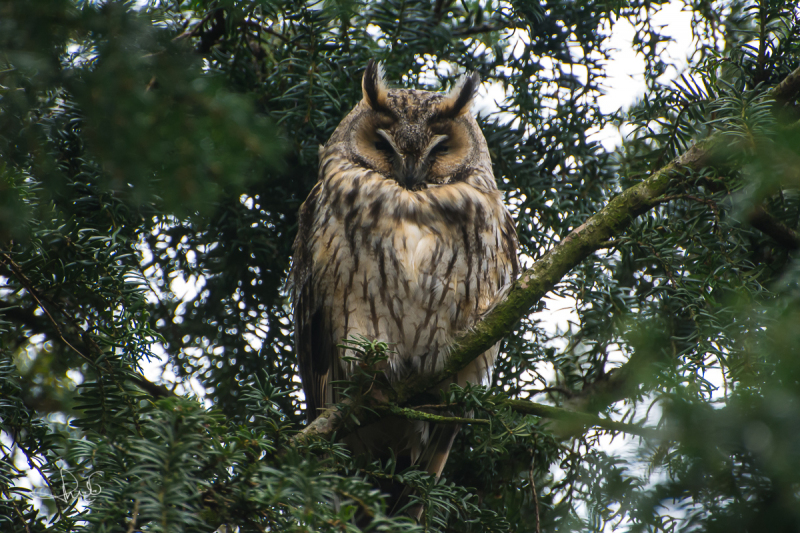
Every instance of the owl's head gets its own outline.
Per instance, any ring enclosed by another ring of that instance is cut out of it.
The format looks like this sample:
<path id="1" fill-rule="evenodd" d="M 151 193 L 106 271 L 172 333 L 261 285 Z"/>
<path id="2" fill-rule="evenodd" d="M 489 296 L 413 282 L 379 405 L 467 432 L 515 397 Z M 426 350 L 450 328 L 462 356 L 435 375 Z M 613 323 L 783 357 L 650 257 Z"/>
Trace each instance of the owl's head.
<path id="1" fill-rule="evenodd" d="M 463 180 L 480 159 L 488 157 L 485 141 L 476 122 L 469 111 L 480 81 L 476 72 L 463 76 L 449 93 L 443 94 L 414 90 L 396 90 L 387 88 L 381 66 L 371 60 L 368 64 L 362 80 L 363 99 L 340 124 L 328 144 L 341 143 L 349 159 L 396 182 L 407 190 L 419 190 L 431 185 L 441 185 Z"/>

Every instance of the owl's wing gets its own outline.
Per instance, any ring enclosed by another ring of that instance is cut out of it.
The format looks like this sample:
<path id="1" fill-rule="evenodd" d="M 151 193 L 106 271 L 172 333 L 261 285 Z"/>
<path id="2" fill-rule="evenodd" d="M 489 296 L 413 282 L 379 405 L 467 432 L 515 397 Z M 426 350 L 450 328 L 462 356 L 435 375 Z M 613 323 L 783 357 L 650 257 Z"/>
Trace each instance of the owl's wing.
<path id="1" fill-rule="evenodd" d="M 505 209 L 504 222 L 501 228 L 502 241 L 501 242 L 501 256 L 502 266 L 506 271 L 510 279 L 508 286 L 501 288 L 501 299 L 505 297 L 511 287 L 516 281 L 520 273 L 520 266 L 518 254 L 519 243 L 517 235 L 515 222 L 509 211 Z"/>
<path id="2" fill-rule="evenodd" d="M 313 267 L 313 258 L 310 247 L 314 232 L 315 214 L 322 183 L 317 183 L 300 209 L 298 233 L 294 245 L 292 272 L 290 276 L 292 287 L 291 291 L 294 311 L 295 347 L 299 369 L 305 395 L 307 420 L 312 422 L 323 409 L 333 401 L 329 378 L 331 369 L 337 356 L 337 349 L 331 338 L 329 331 L 329 320 L 321 304 L 320 297 L 314 292 Z"/>

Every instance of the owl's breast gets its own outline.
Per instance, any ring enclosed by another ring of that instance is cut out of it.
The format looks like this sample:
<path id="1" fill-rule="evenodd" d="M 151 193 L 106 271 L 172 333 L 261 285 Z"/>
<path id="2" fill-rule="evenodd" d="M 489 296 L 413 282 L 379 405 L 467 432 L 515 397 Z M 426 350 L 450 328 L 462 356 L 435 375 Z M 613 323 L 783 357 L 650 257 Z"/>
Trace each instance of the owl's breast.
<path id="1" fill-rule="evenodd" d="M 449 231 L 443 233 L 405 220 L 392 229 L 363 234 L 351 252 L 358 260 L 355 269 L 354 282 L 348 291 L 349 279 L 343 281 L 345 289 L 342 293 L 350 312 L 349 321 L 339 320 L 344 336 L 357 334 L 387 342 L 396 356 L 389 360 L 398 377 L 409 371 L 422 371 L 435 369 L 444 363 L 442 353 L 457 333 L 469 326 L 473 311 L 480 308 L 480 293 L 467 294 L 468 279 L 472 269 L 469 259 Z"/>
<path id="2" fill-rule="evenodd" d="M 420 192 L 408 191 L 376 175 L 358 175 L 354 180 L 344 172 L 327 181 L 317 212 L 319 231 L 311 238 L 311 246 L 315 291 L 326 314 L 334 344 L 354 335 L 387 342 L 394 353 L 390 358 L 390 378 L 400 378 L 408 373 L 439 370 L 444 364 L 448 347 L 456 335 L 469 327 L 496 302 L 511 281 L 512 266 L 503 264 L 498 248 L 502 246 L 502 228 L 507 214 L 497 191 L 480 190 L 463 183 Z M 492 362 L 484 361 L 483 373 Z"/>

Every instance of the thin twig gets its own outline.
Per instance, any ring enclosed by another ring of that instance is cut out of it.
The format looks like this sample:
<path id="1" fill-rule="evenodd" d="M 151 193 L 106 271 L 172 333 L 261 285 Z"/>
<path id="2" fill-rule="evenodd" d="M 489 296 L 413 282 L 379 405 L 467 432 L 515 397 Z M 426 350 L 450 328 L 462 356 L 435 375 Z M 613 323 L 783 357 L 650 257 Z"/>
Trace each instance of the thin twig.
<path id="1" fill-rule="evenodd" d="M 0 255 L 1 258 L 0 263 L 10 268 L 21 284 L 33 297 L 37 304 L 48 317 L 60 339 L 71 349 L 82 358 L 89 362 L 92 366 L 96 368 L 96 362 L 84 354 L 70 343 L 64 336 L 58 324 L 48 310 L 44 305 L 38 295 L 37 291 L 33 288 L 32 284 L 24 274 L 19 266 L 7 255 L 4 253 Z"/>
<path id="2" fill-rule="evenodd" d="M 194 26 L 191 30 L 185 31 L 180 34 L 172 39 L 173 42 L 186 38 L 193 37 L 197 34 L 198 30 L 202 28 L 204 24 L 210 20 L 212 16 L 216 15 L 216 10 L 211 10 Z"/>
<path id="3" fill-rule="evenodd" d="M 31 533 L 30 528 L 24 516 L 18 507 L 11 495 L 4 491 L 8 497 L 11 502 L 14 509 L 20 520 L 20 524 L 21 522 L 25 528 L 26 533 Z"/>
<path id="4" fill-rule="evenodd" d="M 256 20 L 245 20 L 240 26 L 247 26 L 256 28 L 261 31 L 265 32 L 276 37 L 280 39 L 286 43 L 290 43 L 290 38 L 270 28 L 263 25 Z"/>
<path id="5" fill-rule="evenodd" d="M 529 476 L 531 487 L 531 491 L 534 504 L 535 517 L 536 523 L 536 533 L 541 533 L 540 524 L 540 514 L 538 498 L 537 491 L 534 479 L 534 454 L 532 451 L 531 456 L 531 464 L 529 472 Z"/>
<path id="6" fill-rule="evenodd" d="M 768 17 L 769 14 L 765 2 L 761 1 L 759 8 L 759 40 L 758 55 L 756 63 L 757 67 L 755 79 L 755 82 L 758 83 L 764 80 L 764 75 L 766 59 L 766 43 Z"/>
<path id="7" fill-rule="evenodd" d="M 138 516 L 140 501 L 139 499 L 135 499 L 134 508 L 132 512 L 132 517 L 129 523 L 129 527 L 128 528 L 127 533 L 133 533 L 136 527 L 137 520 Z"/>
<path id="8" fill-rule="evenodd" d="M 12 438 L 17 447 L 22 450 L 23 454 L 24 454 L 29 465 L 37 471 L 44 481 L 50 491 L 51 495 L 55 496 L 56 492 L 48 476 L 43 471 L 40 465 L 38 465 L 34 459 L 34 457 L 22 444 L 17 441 L 15 436 L 12 434 Z M 54 496 L 53 500 L 58 511 L 58 516 L 63 516 L 64 511 L 58 498 Z M 62 474 L 62 482 L 63 480 L 63 472 Z"/>

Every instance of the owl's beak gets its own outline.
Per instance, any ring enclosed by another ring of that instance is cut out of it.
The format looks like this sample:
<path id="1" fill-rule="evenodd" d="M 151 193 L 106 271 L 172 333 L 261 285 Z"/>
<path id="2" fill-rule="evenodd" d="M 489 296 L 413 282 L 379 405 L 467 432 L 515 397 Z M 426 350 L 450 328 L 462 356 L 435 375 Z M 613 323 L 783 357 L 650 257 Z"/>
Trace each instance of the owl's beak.
<path id="1" fill-rule="evenodd" d="M 427 168 L 425 162 L 427 156 L 427 152 L 422 156 L 412 153 L 403 153 L 396 143 L 392 135 L 382 129 L 375 130 L 391 147 L 394 153 L 392 154 L 394 179 L 403 187 L 409 190 L 414 190 L 423 182 L 427 173 Z"/>
<path id="2" fill-rule="evenodd" d="M 416 189 L 418 185 L 425 180 L 425 173 L 422 167 L 414 157 L 405 156 L 403 157 L 402 168 L 396 177 L 398 183 L 407 189 L 410 190 Z"/>
<path id="3" fill-rule="evenodd" d="M 396 168 L 395 177 L 400 185 L 409 190 L 413 190 L 424 181 L 426 172 L 418 158 L 409 155 L 403 156 L 398 156 L 401 161 L 400 168 Z"/>

